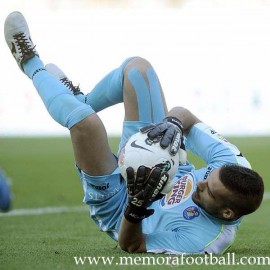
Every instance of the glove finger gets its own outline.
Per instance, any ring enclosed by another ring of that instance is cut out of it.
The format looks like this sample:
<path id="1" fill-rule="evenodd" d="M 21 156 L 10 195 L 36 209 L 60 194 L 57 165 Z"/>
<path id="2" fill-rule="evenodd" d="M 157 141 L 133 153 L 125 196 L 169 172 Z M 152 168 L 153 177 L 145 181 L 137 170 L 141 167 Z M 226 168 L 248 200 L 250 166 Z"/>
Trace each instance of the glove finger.
<path id="1" fill-rule="evenodd" d="M 148 125 L 144 127 L 140 128 L 140 132 L 142 133 L 146 133 L 153 129 L 154 127 L 155 129 L 155 125 L 153 124 L 149 125 Z"/>
<path id="2" fill-rule="evenodd" d="M 181 136 L 181 141 L 180 148 L 184 150 L 186 150 L 185 143 L 184 142 L 184 138 L 185 137 Z"/>
<path id="3" fill-rule="evenodd" d="M 175 129 L 171 127 L 172 128 L 167 129 L 167 130 L 162 138 L 160 142 L 160 146 L 164 149 L 166 149 L 171 143 L 175 135 L 176 130 Z"/>
<path id="4" fill-rule="evenodd" d="M 153 129 L 148 132 L 148 137 L 151 139 L 155 139 L 159 136 L 163 135 L 163 134 L 167 128 L 167 123 L 159 123 L 161 124 L 157 124 Z"/>
<path id="5" fill-rule="evenodd" d="M 147 175 L 146 172 L 146 167 L 144 166 L 140 166 L 137 171 L 137 173 L 135 183 L 135 188 L 134 190 L 135 194 L 136 194 L 142 190 L 144 189 L 144 184 L 146 180 Z"/>
<path id="6" fill-rule="evenodd" d="M 146 198 L 151 201 L 157 196 L 159 192 L 159 188 L 158 188 L 160 180 L 161 173 L 161 169 L 156 167 L 151 172 L 148 178 L 147 182 L 145 186 L 144 194 L 145 198 Z"/>
<path id="7" fill-rule="evenodd" d="M 180 132 L 176 131 L 175 132 L 171 142 L 170 152 L 172 155 L 176 155 L 178 152 L 181 145 L 181 136 Z"/>
<path id="8" fill-rule="evenodd" d="M 151 199 L 150 197 L 149 199 L 150 201 L 154 201 L 156 198 L 161 192 L 165 186 L 169 178 L 169 176 L 167 172 L 161 172 L 161 170 L 159 169 L 160 171 L 154 171 L 152 176 L 153 181 L 154 179 L 156 180 L 151 183 L 155 185 L 152 189 Z M 149 178 L 150 180 L 150 177 Z"/>
<path id="9" fill-rule="evenodd" d="M 134 169 L 132 167 L 128 167 L 126 170 L 127 176 L 127 186 L 128 194 L 132 196 L 136 193 L 134 193 L 135 189 L 135 178 Z"/>

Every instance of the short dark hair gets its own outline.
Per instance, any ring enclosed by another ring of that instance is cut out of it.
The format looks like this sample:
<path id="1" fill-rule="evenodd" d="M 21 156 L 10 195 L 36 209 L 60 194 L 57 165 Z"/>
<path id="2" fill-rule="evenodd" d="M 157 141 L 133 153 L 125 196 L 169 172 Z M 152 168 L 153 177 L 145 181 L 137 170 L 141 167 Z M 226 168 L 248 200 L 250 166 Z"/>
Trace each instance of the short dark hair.
<path id="1" fill-rule="evenodd" d="M 236 195 L 230 198 L 226 198 L 225 202 L 225 206 L 230 207 L 235 213 L 238 217 L 249 214 L 255 211 L 260 205 L 262 201 L 264 192 L 264 185 L 262 177 L 258 173 L 251 169 L 241 166 L 235 164 L 225 165 L 220 169 L 219 175 L 220 180 L 227 189 Z"/>

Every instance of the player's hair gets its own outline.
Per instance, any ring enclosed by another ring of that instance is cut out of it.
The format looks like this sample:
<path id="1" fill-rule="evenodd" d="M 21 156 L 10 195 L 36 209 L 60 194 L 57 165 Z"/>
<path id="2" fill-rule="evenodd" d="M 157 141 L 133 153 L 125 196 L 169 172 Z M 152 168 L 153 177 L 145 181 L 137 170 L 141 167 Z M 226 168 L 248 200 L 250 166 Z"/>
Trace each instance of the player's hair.
<path id="1" fill-rule="evenodd" d="M 264 185 L 262 177 L 258 173 L 251 169 L 233 164 L 229 165 L 225 165 L 220 169 L 219 176 L 221 181 L 226 188 L 232 192 L 236 196 L 231 196 L 230 198 L 226 198 L 225 205 L 233 210 L 238 217 L 249 214 L 255 211 L 260 205 L 262 201 L 264 192 Z"/>

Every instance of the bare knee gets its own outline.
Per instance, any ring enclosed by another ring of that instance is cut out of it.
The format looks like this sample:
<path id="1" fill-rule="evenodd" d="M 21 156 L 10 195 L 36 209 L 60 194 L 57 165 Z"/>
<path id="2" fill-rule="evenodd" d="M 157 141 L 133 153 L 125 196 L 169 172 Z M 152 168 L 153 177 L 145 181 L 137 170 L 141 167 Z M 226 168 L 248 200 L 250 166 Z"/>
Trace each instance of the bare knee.
<path id="1" fill-rule="evenodd" d="M 145 59 L 141 57 L 134 57 L 129 61 L 125 67 L 124 72 L 124 76 L 128 76 L 127 75 L 130 70 L 130 69 L 135 68 L 142 74 L 145 74 L 146 70 L 150 68 L 148 67 L 151 67 L 151 64 Z"/>
<path id="2" fill-rule="evenodd" d="M 138 73 L 140 77 L 141 75 L 143 79 L 147 86 L 149 86 L 149 79 L 147 75 L 147 70 L 152 69 L 153 69 L 151 65 L 146 59 L 139 57 L 133 57 L 127 64 L 124 69 L 123 75 L 123 84 L 124 94 L 127 94 L 134 91 L 131 90 L 135 89 L 136 92 L 136 88 L 134 85 L 134 81 L 138 80 Z M 130 93 L 133 95 L 136 93 Z M 130 82 L 133 81 L 133 83 Z"/>

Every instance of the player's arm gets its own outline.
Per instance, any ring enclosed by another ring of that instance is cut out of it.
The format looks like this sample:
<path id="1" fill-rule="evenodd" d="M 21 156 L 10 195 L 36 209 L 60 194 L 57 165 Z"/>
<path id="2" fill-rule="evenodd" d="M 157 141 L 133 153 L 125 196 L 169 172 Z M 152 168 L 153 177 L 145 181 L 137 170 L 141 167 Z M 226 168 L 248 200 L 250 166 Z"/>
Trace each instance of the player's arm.
<path id="1" fill-rule="evenodd" d="M 147 218 L 154 213 L 154 209 L 148 209 L 148 207 L 153 201 L 157 199 L 167 182 L 169 177 L 166 172 L 162 172 L 160 168 L 154 168 L 148 176 L 148 174 L 145 166 L 140 166 L 135 175 L 133 168 L 127 168 L 127 184 L 128 202 L 125 209 L 120 229 L 119 234 L 118 240 L 120 248 L 126 251 L 131 252 L 146 252 L 145 237 L 142 232 L 142 227 L 141 223 L 144 218 Z"/>
<path id="2" fill-rule="evenodd" d="M 198 123 L 202 121 L 201 120 L 195 116 L 195 115 L 185 108 L 183 107 L 175 107 L 168 112 L 167 117 L 174 117 L 181 121 L 183 129 L 184 134 L 187 135 L 192 127 L 193 126 Z"/>
<path id="3" fill-rule="evenodd" d="M 219 167 L 227 163 L 236 163 L 246 167 L 250 167 L 249 163 L 236 146 L 232 144 L 228 141 L 206 124 L 201 122 L 198 118 L 185 108 L 179 107 L 175 107 L 167 114 L 170 116 L 174 116 L 182 122 L 184 133 L 187 137 L 186 146 L 188 150 L 200 157 L 208 164 L 214 164 L 215 162 L 215 167 Z M 195 124 L 196 128 L 190 130 Z M 200 123 L 198 126 L 196 124 Z"/>
<path id="4" fill-rule="evenodd" d="M 125 251 L 132 253 L 141 253 L 146 252 L 146 244 L 145 237 L 142 232 L 142 227 L 141 222 L 137 223 L 133 223 L 128 221 L 125 217 L 123 217 L 119 234 L 119 236 L 118 240 L 120 248 Z"/>

